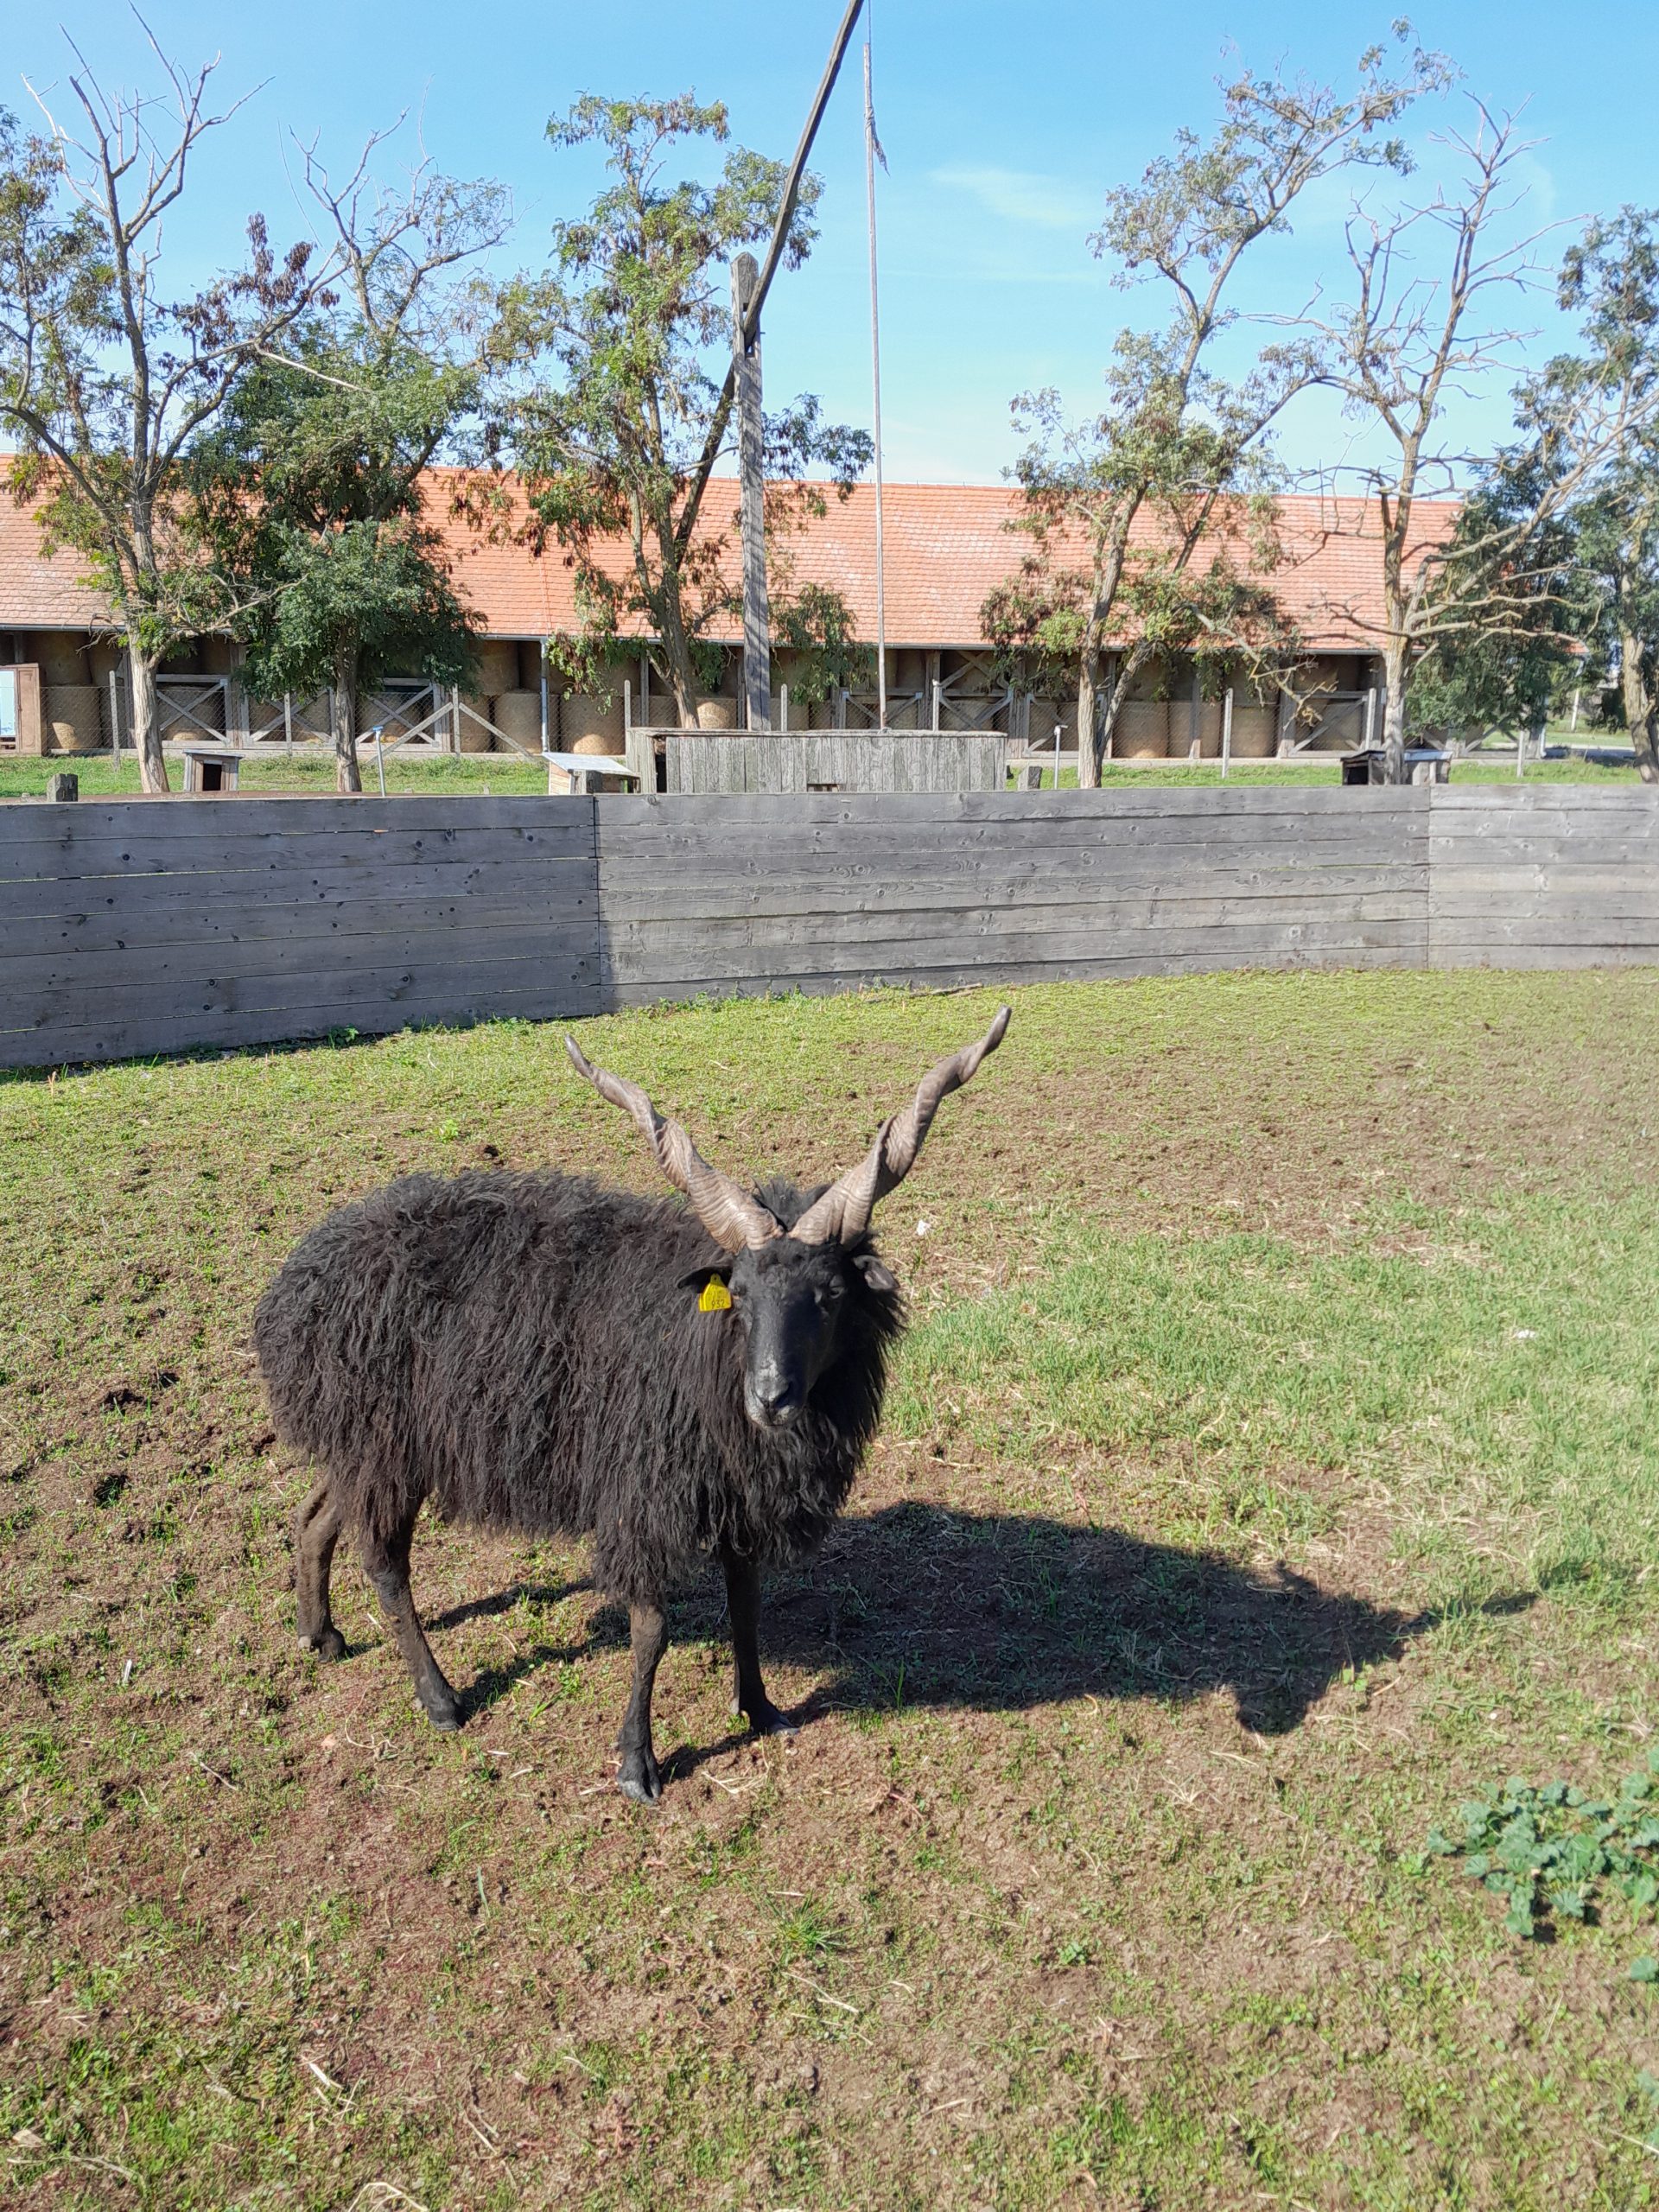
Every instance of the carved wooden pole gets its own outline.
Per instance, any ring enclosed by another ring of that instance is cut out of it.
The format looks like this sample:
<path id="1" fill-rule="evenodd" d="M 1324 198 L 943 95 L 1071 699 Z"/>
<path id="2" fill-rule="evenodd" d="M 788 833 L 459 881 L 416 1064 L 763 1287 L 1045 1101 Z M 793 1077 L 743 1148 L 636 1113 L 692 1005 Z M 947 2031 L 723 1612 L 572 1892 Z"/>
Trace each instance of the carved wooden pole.
<path id="1" fill-rule="evenodd" d="M 765 555 L 764 474 L 760 344 L 758 322 L 745 343 L 746 322 L 760 272 L 754 256 L 746 252 L 734 257 L 731 265 L 736 407 L 738 415 L 742 558 L 744 690 L 748 728 L 762 732 L 771 728 L 769 610 Z"/>

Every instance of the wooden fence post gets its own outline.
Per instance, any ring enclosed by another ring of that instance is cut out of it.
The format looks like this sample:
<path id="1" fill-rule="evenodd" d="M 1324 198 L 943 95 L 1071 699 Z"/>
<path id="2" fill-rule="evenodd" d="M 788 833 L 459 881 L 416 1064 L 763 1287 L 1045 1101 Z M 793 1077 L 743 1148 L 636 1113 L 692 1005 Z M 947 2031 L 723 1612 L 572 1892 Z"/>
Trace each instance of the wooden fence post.
<path id="1" fill-rule="evenodd" d="M 764 476 L 761 353 L 758 327 L 745 344 L 745 321 L 760 274 L 754 256 L 743 252 L 734 258 L 731 268 L 734 354 L 739 434 L 743 594 L 743 661 L 747 725 L 750 730 L 765 731 L 771 728 L 769 610 L 765 556 Z"/>

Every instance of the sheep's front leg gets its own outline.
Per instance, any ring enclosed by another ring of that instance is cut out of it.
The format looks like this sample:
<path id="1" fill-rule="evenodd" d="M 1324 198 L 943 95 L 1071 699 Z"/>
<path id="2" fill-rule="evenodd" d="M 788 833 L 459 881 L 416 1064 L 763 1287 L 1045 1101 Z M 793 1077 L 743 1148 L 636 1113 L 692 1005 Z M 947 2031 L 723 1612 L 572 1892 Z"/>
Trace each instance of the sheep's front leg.
<path id="1" fill-rule="evenodd" d="M 616 1786 L 635 1802 L 653 1806 L 661 1798 L 662 1784 L 652 1743 L 651 1709 L 655 1675 L 668 1643 L 668 1630 L 664 1605 L 653 1600 L 630 1607 L 630 1636 L 632 1662 L 632 1694 L 617 1745 L 621 1756 Z"/>
<path id="2" fill-rule="evenodd" d="M 758 1634 L 760 1605 L 760 1580 L 755 1563 L 728 1550 L 722 1552 L 734 1648 L 734 1712 L 747 1717 L 753 1734 L 794 1734 L 796 1727 L 770 1700 L 762 1683 L 758 1649 Z"/>
<path id="3" fill-rule="evenodd" d="M 458 1730 L 462 1723 L 460 1700 L 441 1671 L 426 1640 L 412 1597 L 408 1575 L 412 1524 L 384 1540 L 367 1539 L 361 1545 L 364 1563 L 409 1671 L 418 1700 L 434 1726 L 446 1732 Z"/>

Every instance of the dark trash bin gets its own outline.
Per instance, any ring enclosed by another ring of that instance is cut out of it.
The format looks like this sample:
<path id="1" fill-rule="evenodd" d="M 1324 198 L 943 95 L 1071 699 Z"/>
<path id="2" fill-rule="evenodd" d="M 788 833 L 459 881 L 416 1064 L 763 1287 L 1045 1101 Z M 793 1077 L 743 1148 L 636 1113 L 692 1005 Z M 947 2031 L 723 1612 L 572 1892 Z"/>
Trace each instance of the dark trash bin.
<path id="1" fill-rule="evenodd" d="M 1342 780 L 1344 785 L 1379 785 L 1384 783 L 1385 749 L 1373 745 L 1341 757 Z M 1449 780 L 1450 754 L 1442 749 L 1423 747 L 1408 747 L 1404 753 L 1408 781 L 1414 784 L 1445 783 Z"/>

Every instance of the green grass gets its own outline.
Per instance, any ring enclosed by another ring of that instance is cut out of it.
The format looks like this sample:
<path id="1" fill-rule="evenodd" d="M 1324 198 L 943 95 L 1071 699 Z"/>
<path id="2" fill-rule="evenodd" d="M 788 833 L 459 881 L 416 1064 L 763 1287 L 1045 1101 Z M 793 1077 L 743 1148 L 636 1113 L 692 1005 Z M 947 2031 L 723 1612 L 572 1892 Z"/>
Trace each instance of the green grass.
<path id="1" fill-rule="evenodd" d="M 1103 785 L 1176 785 L 1303 786 L 1338 784 L 1341 772 L 1336 757 L 1283 762 L 1242 761 L 1230 763 L 1224 779 L 1219 761 L 1105 762 L 1102 769 Z M 1527 761 L 1523 779 L 1528 783 L 1637 783 L 1641 780 L 1634 766 L 1611 767 L 1571 758 L 1564 760 Z M 1452 763 L 1449 779 L 1459 784 L 1516 782 L 1515 763 L 1475 758 Z M 1077 788 L 1076 769 L 1064 768 L 1060 772 L 1060 788 Z M 1044 771 L 1043 788 L 1054 788 L 1052 770 Z"/>
<path id="2" fill-rule="evenodd" d="M 677 1599 L 658 1707 L 667 1801 L 648 1818 L 608 1787 L 627 1666 L 623 1624 L 583 1583 L 581 1553 L 423 1527 L 414 1583 L 443 1664 L 481 1703 L 458 1738 L 418 1722 L 367 1589 L 341 1554 L 336 1591 L 353 1656 L 328 1669 L 294 1649 L 287 1531 L 306 1478 L 274 1450 L 245 1344 L 251 1301 L 303 1226 L 392 1173 L 505 1158 L 651 1183 L 632 1128 L 575 1083 L 553 1030 L 515 1024 L 0 1081 L 0 2139 L 8 2201 L 54 2212 L 706 2208 L 1359 2207 L 1385 2212 L 1634 2212 L 1658 2198 L 1659 1986 L 1642 1979 L 1645 1828 L 1585 1859 L 1578 1802 L 1614 1803 L 1655 1743 L 1659 1236 L 1649 1130 L 1659 1065 L 1659 975 L 1225 976 L 1020 991 L 1007 1045 L 939 1116 L 923 1161 L 878 1221 L 915 1308 L 880 1446 L 819 1562 L 777 1579 L 763 1641 L 771 1690 L 806 1724 L 790 1743 L 734 1740 L 718 1592 L 702 1582 Z M 586 1049 L 644 1082 L 726 1164 L 823 1172 L 853 1156 L 931 1058 L 983 1022 L 989 997 L 882 995 L 668 1008 L 584 1025 Z M 1600 1887 L 1531 1927 L 1463 1860 L 1516 1844 L 1517 1808 Z"/>
<path id="3" fill-rule="evenodd" d="M 389 753 L 385 766 L 388 795 L 517 796 L 546 795 L 547 774 L 543 763 L 506 754 L 412 758 Z M 108 754 L 28 759 L 0 757 L 0 799 L 43 795 L 49 775 L 67 770 L 77 775 L 81 797 L 137 796 L 141 787 L 136 760 L 125 752 L 118 769 Z M 289 760 L 275 748 L 270 756 L 244 765 L 240 788 L 258 794 L 334 795 L 335 784 L 332 755 L 297 753 Z M 378 796 L 378 775 L 372 757 L 360 763 L 365 793 Z M 182 783 L 183 763 L 168 759 L 169 780 L 176 791 Z"/>
<path id="4" fill-rule="evenodd" d="M 392 753 L 386 761 L 387 795 L 531 796 L 546 794 L 546 770 L 541 763 L 505 754 L 414 759 Z M 0 756 L 0 799 L 43 795 L 49 775 L 66 770 L 76 773 L 84 798 L 137 795 L 139 784 L 137 764 L 125 753 L 118 771 L 107 755 L 20 759 Z M 334 786 L 333 760 L 316 753 L 286 759 L 276 752 L 244 766 L 242 789 L 257 794 L 332 795 Z M 1102 780 L 1108 785 L 1220 785 L 1219 762 L 1166 762 L 1143 766 L 1108 762 Z M 1330 785 L 1340 779 L 1336 760 L 1331 758 L 1286 763 L 1231 763 L 1230 782 L 1239 786 Z M 1610 768 L 1571 760 L 1526 764 L 1527 782 L 1637 783 L 1635 768 Z M 1459 783 L 1514 782 L 1514 763 L 1469 760 L 1454 764 L 1451 776 Z M 365 791 L 378 797 L 378 777 L 372 758 L 362 764 Z M 176 790 L 182 778 L 182 763 L 169 763 L 169 775 Z M 1061 773 L 1062 788 L 1076 788 L 1075 769 Z M 1052 787 L 1052 772 L 1045 772 L 1045 787 Z"/>
<path id="5" fill-rule="evenodd" d="M 1043 1241 L 1043 1268 L 1028 1286 L 950 1306 L 927 1319 L 912 1339 L 895 1415 L 918 1433 L 954 1420 L 999 1459 L 1014 1459 L 1044 1436 L 1109 1449 L 1191 1451 L 1211 1477 L 1203 1511 L 1182 1524 L 1205 1538 L 1287 1465 L 1389 1485 L 1406 1534 L 1458 1579 L 1469 1572 L 1468 1548 L 1442 1529 L 1445 1501 L 1478 1499 L 1485 1528 L 1507 1538 L 1497 1579 L 1521 1566 L 1535 1586 L 1582 1578 L 1634 1590 L 1659 1556 L 1652 1410 L 1659 1397 L 1659 1323 L 1629 1310 L 1632 1286 L 1659 1282 L 1659 1213 L 1646 1191 L 1615 1200 L 1512 1196 L 1461 1219 L 1402 1200 L 1371 1208 L 1358 1235 L 1314 1254 L 1269 1236 L 1124 1237 L 1059 1217 Z"/>

